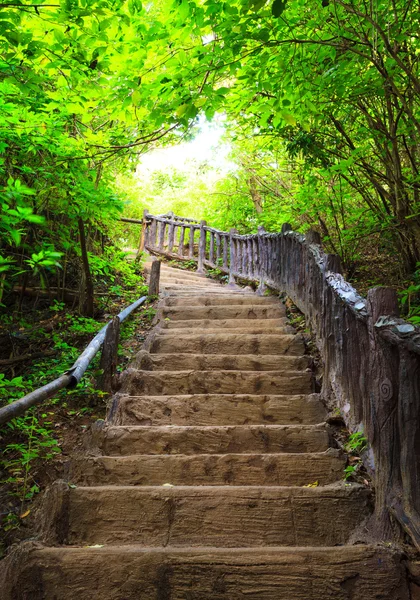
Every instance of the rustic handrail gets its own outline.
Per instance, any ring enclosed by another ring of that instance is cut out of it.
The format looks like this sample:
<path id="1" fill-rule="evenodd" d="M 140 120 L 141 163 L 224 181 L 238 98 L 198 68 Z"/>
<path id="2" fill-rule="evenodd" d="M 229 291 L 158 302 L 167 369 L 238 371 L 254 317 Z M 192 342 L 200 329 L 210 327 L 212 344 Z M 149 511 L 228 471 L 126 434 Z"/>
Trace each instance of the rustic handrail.
<path id="1" fill-rule="evenodd" d="M 241 235 L 235 230 L 225 232 L 209 227 L 203 220 L 200 224 L 184 222 L 173 215 L 156 217 L 145 212 L 143 245 L 151 253 L 173 259 L 196 262 L 200 273 L 206 268 L 216 268 L 229 276 L 229 286 L 235 286 L 237 281 L 258 282 L 258 293 L 263 294 L 267 286 L 289 296 L 304 314 L 313 333 L 323 361 L 322 397 L 330 404 L 331 399 L 339 408 L 349 429 L 353 431 L 364 431 L 369 441 L 371 450 L 367 461 L 374 477 L 376 491 L 375 522 L 384 539 L 393 535 L 392 518 L 396 520 L 420 548 L 420 329 L 399 318 L 396 292 L 389 288 L 374 288 L 365 299 L 342 277 L 339 257 L 322 251 L 320 235 L 312 230 L 304 235 L 292 231 L 291 225 L 284 224 L 280 233 L 268 233 L 260 226 L 257 234 Z"/>
<path id="2" fill-rule="evenodd" d="M 90 363 L 101 347 L 104 341 L 108 327 L 112 321 L 109 321 L 98 333 L 92 340 L 75 362 L 72 367 L 56 379 L 42 387 L 37 389 L 5 406 L 0 408 L 0 425 L 1 425 L 21 415 L 34 405 L 38 404 L 54 395 L 58 391 L 65 388 L 74 388 L 80 381 Z M 120 322 L 124 321 L 130 314 L 147 300 L 147 296 L 143 296 L 118 314 Z"/>

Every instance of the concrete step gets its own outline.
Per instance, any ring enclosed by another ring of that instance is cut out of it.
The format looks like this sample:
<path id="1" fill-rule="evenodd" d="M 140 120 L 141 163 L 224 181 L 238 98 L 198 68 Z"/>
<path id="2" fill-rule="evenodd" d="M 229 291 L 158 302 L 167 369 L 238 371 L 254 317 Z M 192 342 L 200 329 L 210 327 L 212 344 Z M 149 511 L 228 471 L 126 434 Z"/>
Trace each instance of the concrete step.
<path id="1" fill-rule="evenodd" d="M 76 600 L 391 600 L 409 600 L 405 572 L 401 554 L 382 546 L 350 546 L 315 548 L 310 547 L 290 548 L 285 547 L 221 549 L 214 548 L 178 549 L 170 547 L 165 549 L 147 548 L 139 546 L 106 546 L 99 548 L 39 548 L 30 552 L 15 570 L 12 577 L 6 570 L 2 586 L 6 598 L 17 600 L 40 600 L 45 599 Z"/>
<path id="2" fill-rule="evenodd" d="M 188 370 L 203 371 L 218 370 L 222 369 L 226 370 L 249 371 L 275 371 L 279 372 L 296 371 L 302 371 L 310 367 L 310 356 L 288 356 L 262 355 L 256 356 L 251 354 L 235 356 L 219 354 L 150 354 L 144 351 L 140 351 L 136 356 L 135 361 L 133 366 L 140 369 L 149 370 L 162 370 L 169 371 Z"/>
<path id="3" fill-rule="evenodd" d="M 152 396 L 178 394 L 268 394 L 274 395 L 293 394 L 309 394 L 314 391 L 313 376 L 310 371 L 279 372 L 275 371 L 262 372 L 223 370 L 201 371 L 146 371 L 134 369 L 128 369 L 121 388 L 123 392 L 133 396 L 147 395 Z"/>
<path id="4" fill-rule="evenodd" d="M 165 298 L 163 300 L 164 304 L 169 307 L 182 307 L 188 304 L 188 306 L 227 306 L 231 305 L 242 306 L 256 305 L 280 307 L 284 308 L 278 297 L 271 296 L 261 297 L 253 293 L 248 293 L 244 294 L 240 292 L 233 293 L 230 291 L 226 290 L 226 294 L 221 299 L 219 295 L 201 295 L 189 298 L 176 296 Z"/>
<path id="5" fill-rule="evenodd" d="M 321 485 L 326 485 L 342 479 L 346 459 L 336 450 L 331 449 L 323 453 L 241 454 L 154 455 L 104 456 L 82 458 L 72 462 L 70 481 L 83 485 L 147 485 L 158 486 L 166 484 L 190 486 L 214 485 L 303 486 L 317 482 Z"/>
<path id="6" fill-rule="evenodd" d="M 326 411 L 319 399 L 318 394 L 281 396 L 265 395 L 196 394 L 192 395 L 154 396 L 115 396 L 112 408 L 111 422 L 115 425 L 191 425 L 196 426 L 217 425 L 306 424 L 317 424 L 323 422 L 326 417 Z"/>
<path id="7" fill-rule="evenodd" d="M 176 546 L 193 548 L 205 546 L 223 548 L 276 546 L 332 546 L 346 544 L 354 530 L 370 515 L 371 495 L 368 489 L 361 486 L 347 487 L 342 485 L 313 488 L 277 487 L 230 487 L 226 486 L 190 487 L 133 487 L 125 486 L 79 487 L 68 490 L 66 527 L 67 531 L 63 531 L 59 519 L 54 525 L 58 527 L 64 543 L 74 545 L 86 545 L 103 544 L 108 545 L 133 544 L 154 547 Z"/>
<path id="8" fill-rule="evenodd" d="M 274 330 L 281 329 L 289 329 L 288 333 L 295 332 L 290 326 L 287 318 L 284 317 L 276 319 L 228 319 L 176 320 L 167 320 L 159 322 L 163 329 L 173 331 L 180 333 L 182 329 L 190 332 L 193 330 L 203 330 L 222 331 L 228 329 L 233 329 L 237 330 L 255 328 L 261 329 L 265 333 L 269 333 Z"/>
<path id="9" fill-rule="evenodd" d="M 214 334 L 183 334 L 177 337 L 161 335 L 157 334 L 150 346 L 150 353 L 167 353 L 218 354 L 241 355 L 245 354 L 264 355 L 278 355 L 301 356 L 306 352 L 303 340 L 300 335 L 283 334 L 267 336 L 263 334 L 242 334 L 225 332 Z"/>
<path id="10" fill-rule="evenodd" d="M 251 320 L 256 319 L 274 319 L 281 318 L 286 316 L 285 308 L 279 304 L 267 306 L 266 305 L 252 305 L 204 306 L 185 306 L 163 307 L 160 312 L 163 318 L 168 318 L 173 321 L 178 320 L 186 321 L 184 320 L 233 319 Z"/>
<path id="11" fill-rule="evenodd" d="M 104 455 L 155 454 L 220 454 L 232 452 L 271 453 L 281 452 L 294 453 L 310 453 L 327 451 L 329 444 L 329 435 L 324 424 L 318 425 L 272 425 L 178 426 L 171 425 L 151 426 L 111 426 L 95 432 L 95 441 Z"/>

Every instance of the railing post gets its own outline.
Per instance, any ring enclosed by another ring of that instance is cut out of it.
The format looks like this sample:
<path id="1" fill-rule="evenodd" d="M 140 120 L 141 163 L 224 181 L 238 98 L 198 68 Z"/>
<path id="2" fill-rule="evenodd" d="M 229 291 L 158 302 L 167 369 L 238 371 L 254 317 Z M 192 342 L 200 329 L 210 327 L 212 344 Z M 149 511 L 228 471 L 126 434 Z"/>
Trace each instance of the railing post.
<path id="1" fill-rule="evenodd" d="M 369 346 L 369 370 L 371 381 L 370 388 L 371 392 L 364 405 L 364 419 L 369 441 L 372 447 L 375 463 L 375 514 L 378 527 L 385 538 L 391 535 L 391 526 L 388 510 L 393 492 L 401 487 L 400 456 L 401 441 L 399 436 L 398 419 L 399 371 L 398 349 L 385 342 L 378 334 L 375 328 L 375 324 L 380 316 L 385 315 L 399 317 L 399 311 L 397 294 L 394 288 L 378 287 L 369 290 L 367 295 Z"/>
<path id="2" fill-rule="evenodd" d="M 215 264 L 214 255 L 214 233 L 212 232 L 210 232 L 210 238 L 209 257 L 209 261 L 211 264 Z"/>
<path id="3" fill-rule="evenodd" d="M 178 255 L 182 257 L 183 257 L 184 253 L 184 245 L 185 229 L 185 225 L 181 225 L 180 228 L 180 232 L 178 248 Z"/>
<path id="4" fill-rule="evenodd" d="M 193 225 L 190 225 L 189 230 L 190 234 L 189 235 L 189 258 L 192 259 L 194 258 L 194 238 L 195 230 Z"/>
<path id="5" fill-rule="evenodd" d="M 233 236 L 237 233 L 237 229 L 231 228 L 229 234 L 229 276 L 228 287 L 233 288 L 237 288 L 234 273 L 235 275 L 236 261 L 236 250 L 235 241 Z"/>
<path id="6" fill-rule="evenodd" d="M 160 272 L 161 262 L 158 260 L 154 260 L 151 265 L 150 277 L 149 282 L 149 289 L 148 296 L 157 296 L 159 293 L 159 288 Z"/>
<path id="7" fill-rule="evenodd" d="M 146 208 L 143 212 L 143 221 L 142 225 L 139 245 L 137 253 L 135 260 L 136 262 L 140 260 L 142 252 L 143 252 L 146 244 L 147 220 L 148 211 Z"/>
<path id="8" fill-rule="evenodd" d="M 223 235 L 223 266 L 226 271 L 229 267 L 228 260 L 228 254 L 229 246 L 228 248 L 229 236 L 227 235 Z"/>
<path id="9" fill-rule="evenodd" d="M 205 229 L 206 223 L 204 220 L 200 222 L 200 235 L 199 242 L 198 259 L 198 263 L 197 274 L 205 274 L 204 266 L 204 262 L 206 247 L 206 231 Z"/>
<path id="10" fill-rule="evenodd" d="M 150 230 L 148 238 L 148 244 L 151 248 L 155 248 L 156 246 L 157 225 L 157 222 L 155 218 L 152 218 L 152 221 L 150 226 Z"/>
<path id="11" fill-rule="evenodd" d="M 171 217 L 172 221 L 169 225 L 168 228 L 168 252 L 171 253 L 173 249 L 175 236 L 175 224 L 173 220 L 173 212 Z"/>
<path id="12" fill-rule="evenodd" d="M 258 226 L 258 243 L 260 262 L 260 282 L 256 294 L 263 296 L 267 288 L 265 282 L 266 275 L 267 251 L 265 240 L 263 236 L 265 232 L 265 228 L 262 226 Z"/>
<path id="13" fill-rule="evenodd" d="M 159 221 L 158 232 L 158 249 L 162 251 L 163 251 L 164 248 L 165 236 L 166 223 L 162 221 Z"/>
<path id="14" fill-rule="evenodd" d="M 100 368 L 102 371 L 98 381 L 98 388 L 110 394 L 116 389 L 116 375 L 118 348 L 120 328 L 120 320 L 118 316 L 115 316 L 109 324 L 105 335 L 100 362 Z"/>
<path id="15" fill-rule="evenodd" d="M 222 265 L 220 265 L 221 255 L 221 238 L 220 233 L 216 233 L 215 235 L 216 253 L 216 257 L 215 262 L 218 267 Z"/>

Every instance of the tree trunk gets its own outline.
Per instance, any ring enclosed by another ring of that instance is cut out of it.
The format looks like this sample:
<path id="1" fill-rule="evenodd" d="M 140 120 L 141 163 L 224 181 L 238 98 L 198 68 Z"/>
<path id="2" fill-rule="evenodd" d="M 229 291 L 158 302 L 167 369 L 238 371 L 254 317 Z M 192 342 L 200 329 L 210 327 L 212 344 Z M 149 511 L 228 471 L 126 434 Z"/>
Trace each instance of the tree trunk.
<path id="1" fill-rule="evenodd" d="M 81 300 L 81 311 L 83 315 L 93 317 L 94 313 L 94 292 L 93 283 L 91 275 L 87 251 L 84 223 L 81 217 L 78 217 L 78 223 L 79 233 L 81 252 L 83 269 L 84 279 L 84 284 L 83 297 Z"/>

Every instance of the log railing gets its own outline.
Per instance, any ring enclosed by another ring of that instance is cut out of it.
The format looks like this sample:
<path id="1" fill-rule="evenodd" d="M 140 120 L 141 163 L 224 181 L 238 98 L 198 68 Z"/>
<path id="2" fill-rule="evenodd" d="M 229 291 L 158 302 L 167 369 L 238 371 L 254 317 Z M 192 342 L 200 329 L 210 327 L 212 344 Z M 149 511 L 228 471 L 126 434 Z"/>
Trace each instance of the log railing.
<path id="1" fill-rule="evenodd" d="M 373 473 L 376 491 L 375 523 L 384 539 L 400 529 L 393 527 L 395 520 L 410 536 L 420 550 L 420 329 L 400 319 L 396 293 L 392 288 L 379 287 L 370 290 L 366 300 L 342 277 L 339 256 L 323 253 L 319 235 L 311 231 L 304 236 L 292 231 L 288 224 L 283 225 L 281 233 L 267 233 L 261 227 L 255 235 L 240 235 L 234 230 L 223 232 L 207 226 L 205 221 L 198 223 L 170 215 L 155 217 L 144 212 L 144 247 L 151 253 L 179 260 L 196 261 L 198 272 L 204 273 L 205 268 L 216 268 L 229 275 L 229 286 L 235 286 L 238 280 L 258 282 L 258 293 L 263 293 L 266 287 L 288 295 L 304 314 L 316 340 L 323 362 L 322 397 L 339 408 L 350 430 L 365 432 L 371 448 L 367 461 Z"/>

